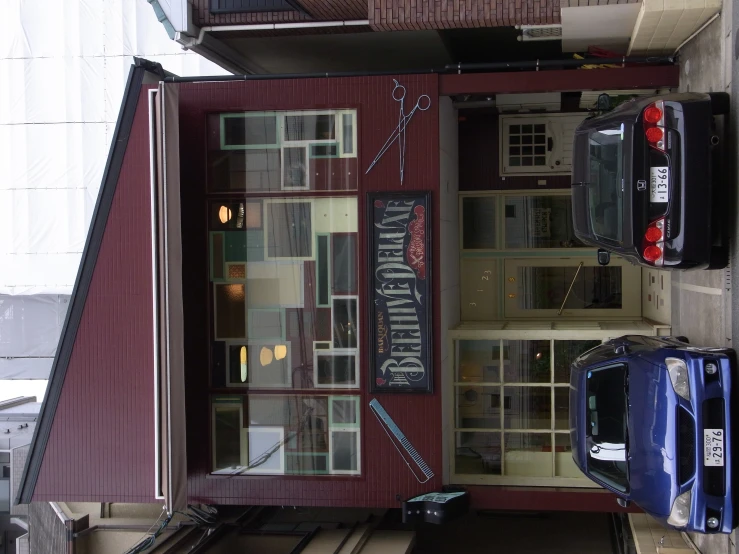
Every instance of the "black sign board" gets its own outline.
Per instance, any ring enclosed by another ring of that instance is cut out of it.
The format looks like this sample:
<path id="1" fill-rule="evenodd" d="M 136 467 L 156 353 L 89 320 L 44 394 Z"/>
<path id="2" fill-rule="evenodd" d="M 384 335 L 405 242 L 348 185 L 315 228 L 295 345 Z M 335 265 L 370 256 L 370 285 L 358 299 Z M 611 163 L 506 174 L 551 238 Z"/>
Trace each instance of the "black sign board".
<path id="1" fill-rule="evenodd" d="M 403 502 L 402 523 L 419 523 L 424 522 L 438 524 L 444 523 L 467 513 L 469 508 L 469 493 L 465 491 L 458 491 L 454 492 L 437 492 L 421 495 L 410 499 Z"/>
<path id="2" fill-rule="evenodd" d="M 415 193 L 368 193 L 369 280 L 370 352 L 370 390 L 374 393 L 397 392 L 432 392 L 432 320 L 431 311 L 433 299 L 431 281 L 431 219 L 430 192 Z"/>

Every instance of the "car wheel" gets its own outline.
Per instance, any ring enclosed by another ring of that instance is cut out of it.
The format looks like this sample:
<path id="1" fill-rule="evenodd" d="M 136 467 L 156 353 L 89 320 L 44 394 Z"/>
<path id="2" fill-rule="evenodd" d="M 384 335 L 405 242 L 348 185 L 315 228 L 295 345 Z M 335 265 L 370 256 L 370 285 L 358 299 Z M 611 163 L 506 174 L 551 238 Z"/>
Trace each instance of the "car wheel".
<path id="1" fill-rule="evenodd" d="M 711 107 L 713 115 L 721 115 L 728 114 L 730 110 L 730 97 L 728 93 L 722 92 L 712 92 L 708 94 L 711 100 Z"/>
<path id="2" fill-rule="evenodd" d="M 711 253 L 708 266 L 706 269 L 710 270 L 714 270 L 723 269 L 728 266 L 729 259 L 729 255 L 728 248 L 724 246 L 712 246 Z"/>

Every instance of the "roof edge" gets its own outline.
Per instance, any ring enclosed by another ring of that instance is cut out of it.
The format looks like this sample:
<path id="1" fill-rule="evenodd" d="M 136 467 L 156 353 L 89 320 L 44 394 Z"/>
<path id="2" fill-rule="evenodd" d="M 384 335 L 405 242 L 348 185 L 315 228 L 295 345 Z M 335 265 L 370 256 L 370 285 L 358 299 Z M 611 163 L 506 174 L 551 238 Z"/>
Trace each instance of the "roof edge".
<path id="1" fill-rule="evenodd" d="M 61 335 L 59 346 L 52 366 L 45 398 L 41 407 L 27 460 L 14 504 L 29 504 L 32 500 L 52 427 L 85 305 L 117 186 L 140 95 L 143 85 L 153 77 L 159 80 L 164 78 L 165 74 L 161 65 L 141 58 L 134 58 L 128 77 L 101 184 L 71 298 Z"/>

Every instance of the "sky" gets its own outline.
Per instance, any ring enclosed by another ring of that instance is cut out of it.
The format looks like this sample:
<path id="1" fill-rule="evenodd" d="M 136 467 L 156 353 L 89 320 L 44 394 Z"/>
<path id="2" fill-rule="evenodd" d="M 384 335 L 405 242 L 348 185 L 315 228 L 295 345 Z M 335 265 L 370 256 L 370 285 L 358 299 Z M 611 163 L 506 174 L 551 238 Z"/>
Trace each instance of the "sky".
<path id="1" fill-rule="evenodd" d="M 0 380 L 0 401 L 21 396 L 36 396 L 39 403 L 43 400 L 48 381 L 46 380 Z"/>

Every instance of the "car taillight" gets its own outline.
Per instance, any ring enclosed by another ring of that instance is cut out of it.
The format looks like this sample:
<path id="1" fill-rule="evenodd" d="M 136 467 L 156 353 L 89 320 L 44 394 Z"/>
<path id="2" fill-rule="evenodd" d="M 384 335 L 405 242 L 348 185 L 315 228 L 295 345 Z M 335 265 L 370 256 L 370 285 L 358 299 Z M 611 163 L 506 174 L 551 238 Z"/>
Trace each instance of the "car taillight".
<path id="1" fill-rule="evenodd" d="M 663 117 L 663 113 L 661 109 L 655 104 L 648 106 L 644 111 L 644 120 L 651 124 L 658 124 Z"/>
<path id="2" fill-rule="evenodd" d="M 653 144 L 657 144 L 662 140 L 663 136 L 663 130 L 659 127 L 651 127 L 645 130 L 645 134 L 648 141 Z"/>
<path id="3" fill-rule="evenodd" d="M 656 266 L 663 266 L 664 230 L 664 217 L 651 223 L 645 232 L 643 243 L 642 257 L 648 262 Z"/>
<path id="4" fill-rule="evenodd" d="M 659 246 L 653 245 L 648 245 L 644 250 L 643 255 L 646 260 L 653 263 L 660 259 L 662 256 L 662 251 Z"/>
<path id="5" fill-rule="evenodd" d="M 665 152 L 664 136 L 665 138 L 664 119 L 664 102 L 658 101 L 647 106 L 643 112 L 643 125 L 646 138 L 650 146 L 662 152 Z"/>
<path id="6" fill-rule="evenodd" d="M 661 230 L 655 226 L 650 226 L 647 230 L 645 234 L 645 239 L 651 243 L 655 243 L 661 239 L 663 235 Z"/>

